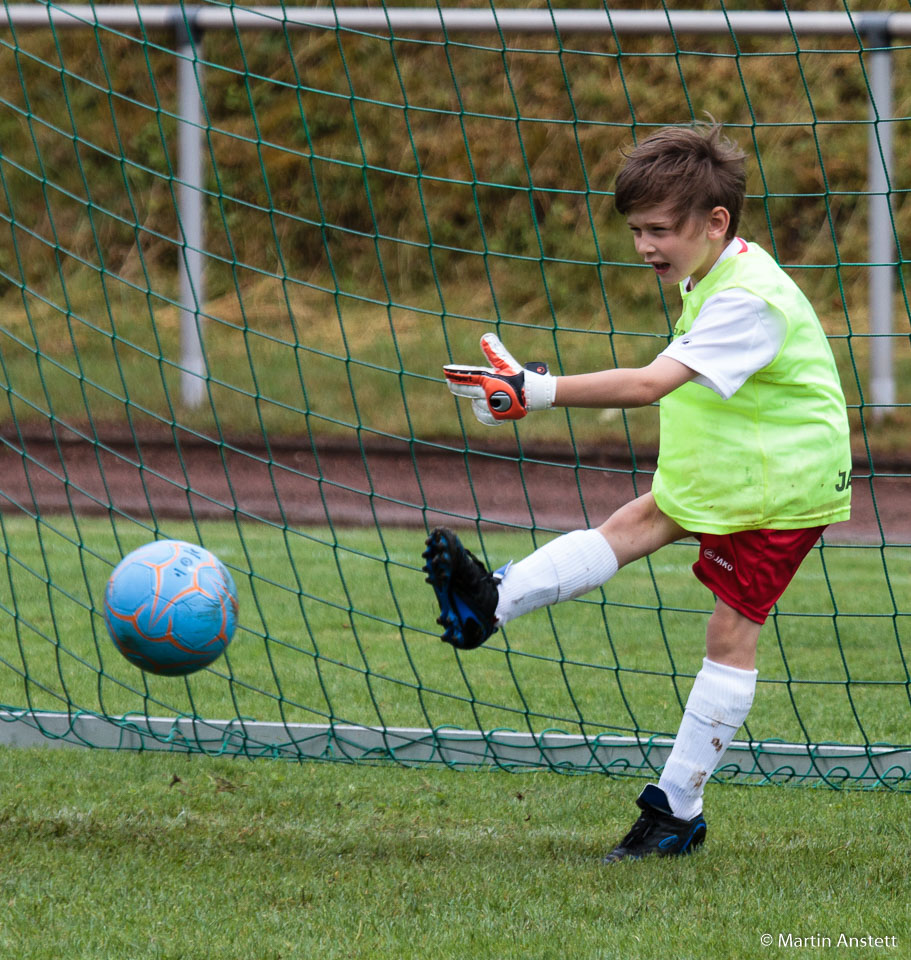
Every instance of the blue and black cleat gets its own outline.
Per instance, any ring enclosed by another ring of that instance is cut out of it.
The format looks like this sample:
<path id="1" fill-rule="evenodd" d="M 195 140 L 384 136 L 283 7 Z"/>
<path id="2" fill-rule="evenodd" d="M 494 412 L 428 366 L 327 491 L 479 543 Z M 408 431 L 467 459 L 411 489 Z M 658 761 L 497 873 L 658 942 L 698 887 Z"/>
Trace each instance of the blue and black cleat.
<path id="1" fill-rule="evenodd" d="M 433 587 L 441 613 L 436 622 L 445 629 L 440 639 L 460 649 L 474 649 L 482 644 L 497 631 L 495 620 L 500 572 L 492 573 L 469 551 L 462 545 L 458 537 L 448 528 L 435 528 L 426 541 L 426 549 L 422 555 L 426 562 L 423 568 L 427 581 Z"/>
<path id="2" fill-rule="evenodd" d="M 629 832 L 612 851 L 605 856 L 602 863 L 611 864 L 624 860 L 638 860 L 650 854 L 661 856 L 676 856 L 688 854 L 704 842 L 707 828 L 706 823 L 701 814 L 690 820 L 683 820 L 674 816 L 664 791 L 654 784 L 647 784 L 636 802 L 642 812 Z"/>

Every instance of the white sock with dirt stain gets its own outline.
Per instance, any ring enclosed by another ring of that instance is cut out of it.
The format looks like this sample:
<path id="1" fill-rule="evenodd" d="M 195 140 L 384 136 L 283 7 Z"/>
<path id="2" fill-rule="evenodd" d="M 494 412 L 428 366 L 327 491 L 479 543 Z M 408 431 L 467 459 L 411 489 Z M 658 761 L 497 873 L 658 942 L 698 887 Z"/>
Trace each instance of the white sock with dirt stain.
<path id="1" fill-rule="evenodd" d="M 757 678 L 757 670 L 743 670 L 706 659 L 693 684 L 671 754 L 662 772 L 658 786 L 666 793 L 674 816 L 687 821 L 701 813 L 704 785 L 718 765 L 724 753 L 747 716 L 753 701 Z"/>

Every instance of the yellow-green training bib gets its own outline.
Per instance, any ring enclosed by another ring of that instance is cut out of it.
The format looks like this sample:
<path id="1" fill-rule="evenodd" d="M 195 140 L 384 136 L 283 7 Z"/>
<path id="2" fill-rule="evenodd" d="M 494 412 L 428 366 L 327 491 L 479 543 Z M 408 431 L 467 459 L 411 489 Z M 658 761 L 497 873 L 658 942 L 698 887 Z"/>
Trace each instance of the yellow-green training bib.
<path id="1" fill-rule="evenodd" d="M 766 252 L 753 243 L 746 251 L 723 260 L 689 292 L 683 292 L 683 311 L 674 331 L 676 337 L 688 332 L 707 298 L 729 288 L 742 288 L 763 299 L 787 321 L 784 342 L 773 362 L 751 376 L 728 401 L 707 387 L 690 381 L 660 401 L 660 453 L 652 490 L 659 509 L 689 531 L 721 534 L 751 529 L 800 529 L 849 519 L 851 459 L 846 405 L 832 352 L 814 310 L 797 286 Z"/>

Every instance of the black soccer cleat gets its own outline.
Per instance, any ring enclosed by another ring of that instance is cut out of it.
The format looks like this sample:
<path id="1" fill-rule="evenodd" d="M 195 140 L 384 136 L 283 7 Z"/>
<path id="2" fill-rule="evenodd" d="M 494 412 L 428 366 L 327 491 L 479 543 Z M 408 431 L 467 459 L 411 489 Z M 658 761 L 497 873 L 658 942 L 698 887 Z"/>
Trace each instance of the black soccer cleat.
<path id="1" fill-rule="evenodd" d="M 436 622 L 444 628 L 441 639 L 460 649 L 474 649 L 482 644 L 497 631 L 495 616 L 498 599 L 499 572 L 492 573 L 469 551 L 462 545 L 458 537 L 448 528 L 435 528 L 426 541 L 426 549 L 422 555 L 426 561 L 423 568 L 427 581 L 434 589 L 441 613 Z"/>
<path id="2" fill-rule="evenodd" d="M 673 816 L 665 792 L 653 784 L 648 784 L 642 792 L 636 802 L 642 812 L 629 832 L 612 851 L 605 856 L 602 863 L 611 864 L 624 860 L 638 860 L 650 854 L 661 856 L 676 856 L 688 854 L 705 841 L 707 826 L 701 814 L 690 820 L 683 820 Z"/>

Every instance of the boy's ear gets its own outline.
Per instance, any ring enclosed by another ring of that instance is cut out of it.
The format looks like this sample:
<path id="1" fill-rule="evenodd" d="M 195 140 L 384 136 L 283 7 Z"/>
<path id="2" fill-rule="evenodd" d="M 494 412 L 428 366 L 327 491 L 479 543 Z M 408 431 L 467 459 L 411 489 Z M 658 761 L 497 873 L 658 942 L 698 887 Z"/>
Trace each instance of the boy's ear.
<path id="1" fill-rule="evenodd" d="M 708 221 L 708 235 L 714 239 L 719 239 L 724 238 L 727 234 L 731 219 L 729 211 L 723 206 L 718 205 L 710 211 Z"/>

